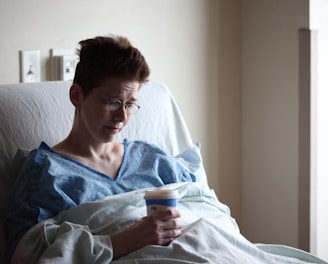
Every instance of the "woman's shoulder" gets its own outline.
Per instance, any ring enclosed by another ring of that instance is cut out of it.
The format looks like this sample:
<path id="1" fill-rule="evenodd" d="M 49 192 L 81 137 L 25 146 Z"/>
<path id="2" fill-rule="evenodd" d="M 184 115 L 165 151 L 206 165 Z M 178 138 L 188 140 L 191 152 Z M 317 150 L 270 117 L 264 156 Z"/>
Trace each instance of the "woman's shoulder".
<path id="1" fill-rule="evenodd" d="M 48 158 L 56 155 L 56 154 L 47 143 L 43 142 L 41 142 L 38 148 L 34 149 L 31 151 L 29 153 L 26 157 L 26 162 L 30 163 L 34 163 L 39 164 L 37 163 L 42 163 L 45 158 Z"/>
<path id="2" fill-rule="evenodd" d="M 22 149 L 18 149 L 12 161 L 11 168 L 11 173 L 12 181 L 14 185 L 23 186 L 32 178 L 36 176 L 36 172 L 43 170 L 35 170 L 42 158 L 40 157 L 46 153 L 50 148 L 47 144 L 42 142 L 37 148 L 30 150 Z"/>
<path id="3" fill-rule="evenodd" d="M 27 162 L 30 162 L 35 160 L 35 157 L 41 154 L 44 154 L 50 150 L 50 148 L 45 142 L 41 142 L 39 146 L 39 147 L 36 148 L 31 150 L 25 149 L 21 149 L 23 148 L 18 149 L 13 159 L 13 168 L 19 168 L 23 164 Z M 19 164 L 20 166 L 16 166 Z"/>
<path id="4" fill-rule="evenodd" d="M 41 142 L 37 148 L 31 150 L 19 149 L 16 153 L 12 162 L 12 174 L 14 179 L 20 174 L 25 174 L 38 172 L 38 173 L 43 171 L 41 168 L 45 166 L 49 166 L 49 162 L 50 162 L 59 158 L 57 153 L 53 151 L 49 145 L 45 142 Z"/>

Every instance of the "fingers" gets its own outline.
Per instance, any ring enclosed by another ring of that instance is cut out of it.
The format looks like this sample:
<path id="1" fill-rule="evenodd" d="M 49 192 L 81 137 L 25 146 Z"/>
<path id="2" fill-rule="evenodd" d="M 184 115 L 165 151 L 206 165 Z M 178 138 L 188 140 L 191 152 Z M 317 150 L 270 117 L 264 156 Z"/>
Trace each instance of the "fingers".
<path id="1" fill-rule="evenodd" d="M 165 220 L 162 224 L 162 228 L 165 229 L 169 230 L 174 229 L 182 229 L 182 225 L 178 219 L 172 219 L 168 220 Z"/>
<path id="2" fill-rule="evenodd" d="M 164 211 L 159 211 L 147 217 L 148 227 L 149 229 L 153 230 L 153 239 L 152 244 L 162 245 L 166 245 L 172 241 L 175 238 L 181 235 L 182 224 L 177 220 L 181 216 L 179 210 L 172 208 Z"/>
<path id="3" fill-rule="evenodd" d="M 149 216 L 149 221 L 151 221 L 154 226 L 155 229 L 160 230 L 169 230 L 167 231 L 174 230 L 179 230 L 182 228 L 182 224 L 177 219 L 181 216 L 180 211 L 174 208 L 172 208 L 167 210 L 159 211 Z M 174 235 L 175 234 L 171 235 L 174 236 Z"/>
<path id="4" fill-rule="evenodd" d="M 181 234 L 181 229 L 176 229 L 172 230 L 166 230 L 162 232 L 160 238 L 159 236 L 157 242 L 155 239 L 154 244 L 160 245 L 164 245 L 163 246 L 167 245 L 171 242 L 176 238 L 180 236 Z"/>
<path id="5" fill-rule="evenodd" d="M 158 232 L 167 233 L 167 236 L 174 237 L 175 237 L 181 234 L 182 225 L 181 224 L 178 220 L 174 219 L 170 219 L 170 220 L 163 221 L 154 223 L 154 230 L 157 230 Z"/>
<path id="6" fill-rule="evenodd" d="M 180 211 L 175 208 L 170 208 L 166 210 L 162 210 L 155 213 L 152 216 L 156 218 L 157 219 L 166 220 L 174 218 L 178 218 L 181 217 Z"/>
<path id="7" fill-rule="evenodd" d="M 157 229 L 153 234 L 152 244 L 159 245 L 166 245 L 176 238 L 180 236 L 181 234 L 181 228 L 178 228 L 174 229 Z"/>

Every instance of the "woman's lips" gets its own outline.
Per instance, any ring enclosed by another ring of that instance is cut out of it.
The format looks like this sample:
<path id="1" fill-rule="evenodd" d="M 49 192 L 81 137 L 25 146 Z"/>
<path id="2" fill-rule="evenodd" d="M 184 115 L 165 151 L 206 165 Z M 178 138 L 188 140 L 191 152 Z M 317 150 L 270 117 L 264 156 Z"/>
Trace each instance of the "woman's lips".
<path id="1" fill-rule="evenodd" d="M 106 130 L 108 130 L 112 132 L 113 133 L 118 133 L 121 129 L 118 127 L 109 126 L 105 126 Z"/>

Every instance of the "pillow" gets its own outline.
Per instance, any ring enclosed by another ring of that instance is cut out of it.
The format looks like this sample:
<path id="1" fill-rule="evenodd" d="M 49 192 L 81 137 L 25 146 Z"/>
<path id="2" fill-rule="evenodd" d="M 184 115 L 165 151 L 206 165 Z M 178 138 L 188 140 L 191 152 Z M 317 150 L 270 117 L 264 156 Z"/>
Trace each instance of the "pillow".
<path id="1" fill-rule="evenodd" d="M 208 184 L 205 170 L 204 168 L 200 150 L 200 143 L 196 143 L 181 153 L 175 156 L 176 159 L 189 171 L 195 175 L 199 183 L 207 185 Z"/>

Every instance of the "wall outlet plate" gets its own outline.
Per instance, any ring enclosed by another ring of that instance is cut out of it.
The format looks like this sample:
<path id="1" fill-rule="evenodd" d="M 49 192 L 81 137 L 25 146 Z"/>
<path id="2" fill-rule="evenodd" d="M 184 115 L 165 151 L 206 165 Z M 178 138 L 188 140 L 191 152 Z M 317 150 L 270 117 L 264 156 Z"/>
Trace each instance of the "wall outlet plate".
<path id="1" fill-rule="evenodd" d="M 73 80 L 75 72 L 75 69 L 77 61 L 77 57 L 74 55 L 66 55 L 62 56 L 58 56 L 54 57 L 57 58 L 58 76 L 57 74 L 58 80 L 62 80 L 66 81 Z"/>
<path id="2" fill-rule="evenodd" d="M 28 82 L 40 82 L 40 50 L 21 50 L 20 53 L 20 78 L 21 82 L 25 83 Z"/>
<path id="3" fill-rule="evenodd" d="M 51 49 L 50 52 L 51 60 L 52 76 L 52 80 L 72 80 L 74 77 L 76 64 L 78 59 L 77 55 L 75 55 L 74 50 L 74 49 Z"/>

